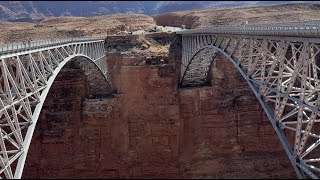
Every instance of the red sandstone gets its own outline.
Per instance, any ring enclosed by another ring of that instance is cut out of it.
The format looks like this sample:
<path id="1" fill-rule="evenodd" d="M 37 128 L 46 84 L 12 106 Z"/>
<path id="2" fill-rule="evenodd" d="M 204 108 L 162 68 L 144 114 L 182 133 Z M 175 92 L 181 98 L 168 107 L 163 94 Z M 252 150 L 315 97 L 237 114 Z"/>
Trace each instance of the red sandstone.
<path id="1" fill-rule="evenodd" d="M 244 80 L 231 63 L 221 56 L 212 64 L 212 86 L 199 88 L 178 89 L 179 68 L 175 63 L 152 65 L 141 64 L 137 66 L 136 61 L 141 61 L 144 57 L 134 58 L 124 57 L 118 53 L 109 53 L 108 57 L 109 73 L 115 89 L 118 93 L 114 98 L 88 99 L 89 94 L 86 79 L 79 69 L 72 63 L 60 73 L 49 94 L 37 125 L 24 169 L 23 178 L 294 178 L 295 174 L 276 134 L 255 97 Z"/>

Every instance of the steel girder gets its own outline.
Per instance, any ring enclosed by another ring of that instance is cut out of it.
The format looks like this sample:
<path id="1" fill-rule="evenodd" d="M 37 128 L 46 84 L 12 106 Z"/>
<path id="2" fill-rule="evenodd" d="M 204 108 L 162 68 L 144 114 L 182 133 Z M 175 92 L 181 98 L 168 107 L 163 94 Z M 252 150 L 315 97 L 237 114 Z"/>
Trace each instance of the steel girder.
<path id="1" fill-rule="evenodd" d="M 79 63 L 86 75 L 90 73 L 90 69 L 89 62 L 94 63 L 97 68 L 101 71 L 108 83 L 107 66 L 104 47 L 104 40 L 88 40 L 90 39 L 76 42 L 69 41 L 50 44 L 44 44 L 29 49 L 19 50 L 12 50 L 8 53 L 0 53 L 0 132 L 0 146 L 1 150 L 0 155 L 0 178 L 21 178 L 27 154 L 33 133 L 45 99 L 54 80 L 63 66 L 69 61 L 78 57 L 82 57 Z M 83 57 L 90 61 L 85 64 Z"/>
<path id="2" fill-rule="evenodd" d="M 261 36 L 216 34 L 212 33 L 198 34 L 186 33 L 182 35 L 182 58 L 180 86 L 190 86 L 201 85 L 206 82 L 208 72 L 215 57 L 219 53 L 223 53 L 235 66 L 246 80 L 262 106 L 277 134 L 299 178 L 303 178 L 307 175 L 312 178 L 318 178 L 320 174 L 320 112 L 319 108 L 320 104 L 320 39 L 316 38 L 283 37 L 271 36 Z M 290 130 L 292 134 L 288 133 Z"/>

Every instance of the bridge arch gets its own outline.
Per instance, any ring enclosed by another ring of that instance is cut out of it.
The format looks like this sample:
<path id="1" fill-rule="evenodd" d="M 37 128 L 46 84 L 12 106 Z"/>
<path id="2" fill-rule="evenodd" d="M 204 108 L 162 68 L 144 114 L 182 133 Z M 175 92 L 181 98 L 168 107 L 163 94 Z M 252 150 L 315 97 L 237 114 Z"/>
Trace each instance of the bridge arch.
<path id="1" fill-rule="evenodd" d="M 261 105 L 269 119 L 274 119 L 273 114 L 271 110 L 268 106 L 266 101 L 264 99 L 259 93 L 259 91 L 255 86 L 250 80 L 248 76 L 243 69 L 242 70 L 240 64 L 235 61 L 231 56 L 220 48 L 217 47 L 213 45 L 206 45 L 202 47 L 196 52 L 195 52 L 191 59 L 190 64 L 187 66 L 189 67 L 193 60 L 196 55 L 200 52 L 205 49 L 211 49 L 214 53 L 213 52 L 214 57 L 210 63 L 210 66 L 207 68 L 211 68 L 211 65 L 218 53 L 220 53 L 224 55 L 236 68 L 239 71 L 243 78 L 244 78 L 255 95 L 257 99 Z M 277 134 L 280 139 L 281 142 L 286 144 L 285 150 L 287 151 L 289 148 L 290 146 L 287 141 L 286 143 L 284 140 L 285 140 L 284 137 L 285 137 L 282 131 L 279 131 L 280 128 L 278 124 L 277 124 L 273 121 L 271 121 L 272 125 L 276 131 Z"/>
<path id="2" fill-rule="evenodd" d="M 285 42 L 282 40 L 269 40 L 265 37 L 257 37 L 251 38 L 247 36 L 240 37 L 235 35 L 205 34 L 182 34 L 182 43 L 183 41 L 180 87 L 205 85 L 208 80 L 208 73 L 217 55 L 221 54 L 231 62 L 241 74 L 246 81 L 264 110 L 270 121 L 298 177 L 303 178 L 307 175 L 316 179 L 320 169 L 315 166 L 310 165 L 305 162 L 317 162 L 317 160 L 304 160 L 303 158 L 319 145 L 319 138 L 316 132 L 310 133 L 311 128 L 317 126 L 315 117 L 319 116 L 320 112 L 317 105 L 318 100 L 312 103 L 306 101 L 298 97 L 291 96 L 290 92 L 292 87 L 296 82 L 286 86 L 281 83 L 292 79 L 282 77 L 285 71 L 291 72 L 291 76 L 301 76 L 298 79 L 298 85 L 302 87 L 299 91 L 307 86 L 311 93 L 318 99 L 320 94 L 315 95 L 319 79 L 317 79 L 319 72 L 319 53 L 313 51 L 313 44 L 305 41 L 299 44 Z M 291 147 L 288 139 L 284 133 L 286 129 L 296 132 L 295 144 Z M 296 115 L 298 119 L 291 123 L 295 125 L 298 124 L 297 129 L 294 127 L 288 127 L 283 123 L 285 118 L 295 118 Z M 302 74 L 307 74 L 307 63 L 303 65 L 302 56 L 314 66 L 313 70 L 309 71 L 308 77 L 303 78 Z M 264 82 L 258 82 L 261 74 L 261 79 L 274 76 L 275 80 L 271 85 Z M 274 111 L 267 96 L 267 92 L 276 98 L 271 102 L 275 107 Z M 290 103 L 294 108 L 289 111 L 286 108 L 288 100 L 294 103 Z M 316 82 L 314 86 L 310 83 L 304 83 L 305 79 L 312 79 Z M 315 141 L 306 143 L 309 136 L 318 139 Z M 308 119 L 303 126 L 301 122 L 304 117 L 303 113 Z M 267 72 L 266 64 L 269 63 L 270 71 L 277 71 L 275 76 L 275 72 Z M 291 59 L 286 57 L 286 51 L 290 51 L 291 55 Z M 266 62 L 266 54 L 269 53 L 269 62 Z M 305 55 L 306 51 L 312 52 L 310 56 Z M 279 111 L 283 111 L 283 116 L 278 116 Z M 261 44 L 257 47 L 253 48 L 256 42 Z M 289 64 L 291 60 L 295 58 L 294 63 Z M 297 70 L 299 63 L 302 70 Z M 313 131 L 317 131 L 319 126 L 316 127 Z M 310 147 L 303 149 L 304 146 Z M 264 51 L 268 48 L 268 52 Z M 259 64 L 260 68 L 256 68 Z M 286 102 L 281 102 L 285 99 Z"/>
<path id="3" fill-rule="evenodd" d="M 41 48 L 29 51 L 23 51 L 17 54 L 0 56 L 1 60 L 1 71 L 2 75 L 0 79 L 0 103 L 1 111 L 0 118 L 1 122 L 0 133 L 0 140 L 2 156 L 0 158 L 0 164 L 2 168 L 0 171 L 5 178 L 21 178 L 27 154 L 36 125 L 43 105 L 50 89 L 54 81 L 61 70 L 69 61 L 77 61 L 87 77 L 92 75 L 91 79 L 95 79 L 98 76 L 105 81 L 101 86 L 111 93 L 111 85 L 107 75 L 107 65 L 104 50 L 104 40 L 94 41 L 74 42 L 56 45 L 41 49 Z M 102 89 L 96 87 L 97 92 Z"/>
<path id="4" fill-rule="evenodd" d="M 84 58 L 89 62 L 93 63 L 96 68 L 97 66 L 97 68 L 103 77 L 103 73 L 97 64 L 89 57 L 83 54 L 74 54 L 76 55 L 72 55 L 64 60 L 65 61 L 60 62 L 59 67 L 58 67 L 54 70 L 53 74 L 48 80 L 48 85 L 43 91 L 41 94 L 40 98 L 40 102 L 36 105 L 33 116 L 32 115 L 33 122 L 28 128 L 28 129 L 24 143 L 24 152 L 21 156 L 18 162 L 17 166 L 17 170 L 15 176 L 20 177 L 21 177 L 23 168 L 25 163 L 27 154 L 28 152 L 29 146 L 31 143 L 32 137 L 40 114 L 44 103 L 52 85 L 53 85 L 54 81 L 62 68 L 69 62 L 73 60 L 76 60 L 76 58 Z M 23 167 L 21 168 L 18 167 Z"/>
<path id="5" fill-rule="evenodd" d="M 191 55 L 191 59 L 188 63 L 186 67 L 184 72 L 182 74 L 180 85 L 180 87 L 189 86 L 194 86 L 203 85 L 207 84 L 207 81 L 208 73 L 211 67 L 212 63 L 219 52 L 223 52 L 218 48 L 212 45 L 206 45 L 202 47 L 197 51 Z M 201 68 L 200 71 L 192 72 L 193 73 L 201 73 L 199 74 L 198 74 L 199 79 L 198 82 L 195 82 L 194 76 L 198 77 L 196 76 L 198 75 L 191 74 L 190 75 L 188 74 L 188 70 L 192 70 L 195 68 L 191 66 L 197 66 Z M 207 53 L 206 56 L 210 59 L 198 58 L 195 57 L 205 50 L 206 49 L 208 49 L 209 55 Z M 184 82 L 187 80 L 191 81 L 190 80 L 186 78 L 190 78 L 192 82 Z M 200 62 L 195 62 L 197 60 Z M 191 76 L 192 77 L 187 77 L 189 76 L 187 75 Z"/>

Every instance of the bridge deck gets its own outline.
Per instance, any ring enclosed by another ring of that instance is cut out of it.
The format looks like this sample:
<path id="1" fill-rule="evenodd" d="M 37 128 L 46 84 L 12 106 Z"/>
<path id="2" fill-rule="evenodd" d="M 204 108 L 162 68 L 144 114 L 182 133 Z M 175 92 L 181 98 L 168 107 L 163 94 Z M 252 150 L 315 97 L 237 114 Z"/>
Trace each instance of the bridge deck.
<path id="1" fill-rule="evenodd" d="M 259 24 L 251 25 L 229 26 L 214 26 L 202 28 L 188 30 L 182 31 L 177 32 L 177 34 L 209 34 L 207 33 L 221 34 L 254 35 L 280 36 L 286 36 L 309 37 L 320 37 L 320 21 L 313 21 L 311 22 L 294 23 L 274 24 Z"/>
<path id="2" fill-rule="evenodd" d="M 27 51 L 32 50 L 49 47 L 63 45 L 71 43 L 78 43 L 92 41 L 105 40 L 102 38 L 93 38 L 87 37 L 85 38 L 76 38 L 56 39 L 45 40 L 33 41 L 26 41 L 18 43 L 4 44 L 0 45 L 0 58 L 4 55 L 11 54 L 19 52 Z"/>

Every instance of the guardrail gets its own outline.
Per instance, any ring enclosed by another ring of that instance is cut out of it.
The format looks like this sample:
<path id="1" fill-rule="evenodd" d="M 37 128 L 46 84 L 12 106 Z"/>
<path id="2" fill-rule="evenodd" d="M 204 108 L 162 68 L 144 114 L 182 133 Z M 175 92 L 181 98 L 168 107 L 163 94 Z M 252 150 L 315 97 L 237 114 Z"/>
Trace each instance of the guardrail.
<path id="1" fill-rule="evenodd" d="M 42 48 L 55 46 L 69 43 L 73 43 L 90 41 L 103 40 L 103 38 L 98 38 L 86 37 L 84 38 L 76 38 L 56 39 L 43 40 L 35 41 L 25 41 L 18 43 L 4 44 L 0 45 L 0 55 L 3 55 L 11 53 L 24 51 L 29 50 L 37 49 Z"/>
<path id="2" fill-rule="evenodd" d="M 210 27 L 195 29 L 188 30 L 180 32 L 177 32 L 177 34 L 204 34 L 208 33 L 229 34 L 258 35 L 281 36 L 289 36 L 312 37 L 320 37 L 320 21 L 310 21 L 308 22 L 299 22 L 279 24 L 264 24 L 248 25 L 230 26 Z"/>

